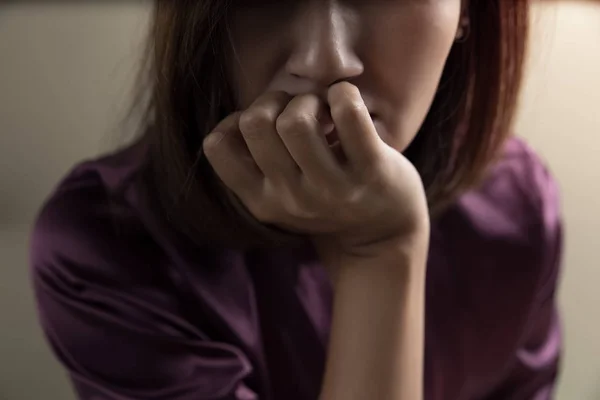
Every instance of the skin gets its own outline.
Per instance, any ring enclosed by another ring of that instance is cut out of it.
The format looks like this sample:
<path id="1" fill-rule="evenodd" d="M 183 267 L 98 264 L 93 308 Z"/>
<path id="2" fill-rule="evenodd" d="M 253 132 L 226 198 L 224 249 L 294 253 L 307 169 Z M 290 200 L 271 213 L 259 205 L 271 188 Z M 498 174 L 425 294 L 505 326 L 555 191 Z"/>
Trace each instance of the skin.
<path id="1" fill-rule="evenodd" d="M 309 0 L 269 2 L 240 6 L 231 17 L 233 52 L 230 68 L 240 110 L 224 119 L 204 141 L 205 154 L 219 177 L 258 220 L 311 236 L 325 265 L 331 272 L 336 294 L 330 342 L 322 399 L 372 399 L 417 400 L 422 398 L 423 332 L 425 268 L 429 234 L 429 219 L 426 198 L 418 172 L 402 154 L 417 133 L 429 109 L 449 53 L 457 35 L 461 13 L 461 0 Z"/>
<path id="2" fill-rule="evenodd" d="M 246 110 L 261 95 L 270 91 L 283 91 L 293 96 L 312 92 L 327 102 L 327 89 L 336 82 L 347 81 L 358 88 L 370 112 L 376 116 L 375 123 L 379 134 L 387 144 L 399 151 L 404 150 L 415 136 L 428 111 L 435 93 L 449 52 L 457 35 L 461 12 L 461 0 L 377 0 L 367 1 L 351 0 L 343 1 L 317 0 L 297 1 L 262 1 L 266 6 L 241 7 L 231 16 L 232 40 L 235 47 L 232 64 L 232 77 L 241 109 Z"/>

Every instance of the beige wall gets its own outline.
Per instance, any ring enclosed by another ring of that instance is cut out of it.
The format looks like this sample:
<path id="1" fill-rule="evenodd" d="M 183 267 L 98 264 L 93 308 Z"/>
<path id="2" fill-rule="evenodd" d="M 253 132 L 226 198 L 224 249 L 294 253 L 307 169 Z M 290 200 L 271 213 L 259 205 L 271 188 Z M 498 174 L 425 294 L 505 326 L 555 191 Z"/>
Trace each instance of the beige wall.
<path id="1" fill-rule="evenodd" d="M 565 364 L 559 400 L 600 399 L 600 304 L 600 264 L 596 252 L 600 247 L 600 138 L 600 2 L 581 2 L 565 0 L 547 4 L 539 9 L 535 17 L 534 44 L 531 54 L 530 72 L 517 129 L 548 161 L 561 186 L 566 230 L 566 244 L 561 299 L 566 338 Z"/>
<path id="2" fill-rule="evenodd" d="M 147 17 L 148 3 L 120 2 L 75 4 L 58 1 L 44 7 L 39 1 L 26 5 L 0 6 L 0 400 L 67 399 L 72 398 L 64 375 L 50 355 L 37 328 L 27 277 L 26 245 L 28 225 L 41 201 L 58 179 L 76 160 L 96 154 L 113 145 L 116 126 L 136 61 L 136 49 Z M 567 238 L 566 267 L 561 297 L 566 326 L 567 348 L 564 376 L 559 399 L 593 400 L 600 398 L 600 351 L 598 309 L 600 305 L 600 272 L 593 252 L 598 246 L 594 228 L 600 225 L 600 209 L 594 205 L 600 184 L 597 152 L 600 148 L 600 41 L 600 9 L 565 0 L 565 6 L 543 6 L 536 14 L 537 31 L 532 66 L 518 129 L 549 161 L 562 186 Z"/>
<path id="3" fill-rule="evenodd" d="M 69 400 L 74 398 L 63 371 L 51 356 L 38 328 L 28 281 L 26 248 L 29 224 L 41 202 L 58 180 L 77 160 L 94 155 L 114 144 L 122 106 L 127 95 L 137 55 L 136 51 L 147 21 L 148 2 L 98 2 L 24 2 L 20 5 L 0 4 L 0 400 Z"/>
<path id="4" fill-rule="evenodd" d="M 114 136 L 123 101 L 129 90 L 138 48 L 147 18 L 148 2 L 98 2 L 77 5 L 72 2 L 27 2 L 23 5 L 0 6 L 0 129 L 4 134 L 0 135 L 0 165 L 9 167 L 0 169 L 0 223 L 17 223 L 30 220 L 43 196 L 74 161 L 108 147 Z"/>

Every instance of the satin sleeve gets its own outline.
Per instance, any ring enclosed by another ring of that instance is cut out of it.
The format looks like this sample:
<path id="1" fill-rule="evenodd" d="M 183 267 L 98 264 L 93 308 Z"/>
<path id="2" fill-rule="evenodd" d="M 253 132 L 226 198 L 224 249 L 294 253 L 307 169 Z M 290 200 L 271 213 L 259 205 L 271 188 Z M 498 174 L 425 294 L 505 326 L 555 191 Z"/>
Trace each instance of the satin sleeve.
<path id="1" fill-rule="evenodd" d="M 163 275 L 153 271 L 154 262 L 160 262 L 160 257 L 152 253 L 153 247 L 140 235 L 132 235 L 133 228 L 125 226 L 120 236 L 114 236 L 108 215 L 114 211 L 94 202 L 103 194 L 79 190 L 76 197 L 65 192 L 55 197 L 42 212 L 34 229 L 31 244 L 31 272 L 41 326 L 53 352 L 68 372 L 79 400 L 256 400 L 257 396 L 244 382 L 253 369 L 246 356 L 236 346 L 208 339 L 199 325 L 188 322 L 182 311 L 185 307 L 169 292 Z"/>
<path id="2" fill-rule="evenodd" d="M 563 344 L 560 319 L 557 304 L 557 290 L 560 282 L 563 247 L 563 226 L 560 208 L 558 184 L 541 161 L 535 157 L 528 167 L 530 193 L 536 205 L 537 233 L 537 250 L 539 265 L 531 266 L 540 271 L 533 304 L 531 308 L 529 321 L 523 332 L 520 346 L 513 356 L 512 366 L 492 393 L 485 397 L 485 400 L 549 400 L 554 398 L 556 385 L 560 371 L 560 363 Z"/>

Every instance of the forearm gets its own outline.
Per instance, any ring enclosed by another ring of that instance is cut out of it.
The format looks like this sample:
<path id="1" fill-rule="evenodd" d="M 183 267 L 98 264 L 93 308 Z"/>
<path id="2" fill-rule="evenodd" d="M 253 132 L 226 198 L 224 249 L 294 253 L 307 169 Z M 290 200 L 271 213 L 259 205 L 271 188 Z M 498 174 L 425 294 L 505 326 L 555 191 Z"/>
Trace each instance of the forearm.
<path id="1" fill-rule="evenodd" d="M 424 249 L 406 250 L 399 247 L 378 259 L 360 259 L 348 260 L 338 266 L 335 282 L 336 298 L 325 378 L 320 400 L 422 400 L 424 329 L 424 292 L 426 253 L 427 243 L 419 243 Z"/>

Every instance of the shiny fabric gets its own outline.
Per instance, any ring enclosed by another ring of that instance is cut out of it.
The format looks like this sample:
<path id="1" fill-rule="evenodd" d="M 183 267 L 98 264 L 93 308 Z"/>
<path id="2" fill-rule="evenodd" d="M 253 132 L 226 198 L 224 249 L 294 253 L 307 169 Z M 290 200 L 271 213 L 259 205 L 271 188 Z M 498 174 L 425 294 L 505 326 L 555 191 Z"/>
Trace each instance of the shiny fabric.
<path id="1" fill-rule="evenodd" d="M 40 214 L 33 233 L 31 249 L 32 274 L 41 323 L 53 351 L 69 373 L 80 400 L 170 399 L 175 400 L 317 400 L 324 368 L 331 317 L 332 288 L 312 249 L 237 252 L 192 246 L 161 229 L 135 186 L 141 147 L 135 146 L 115 154 L 77 166 L 52 194 Z M 430 400 L 550 399 L 557 375 L 561 339 L 555 301 L 561 251 L 561 229 L 557 186 L 533 151 L 519 139 L 510 139 L 503 156 L 482 186 L 466 194 L 433 223 L 427 278 L 425 399 Z"/>

